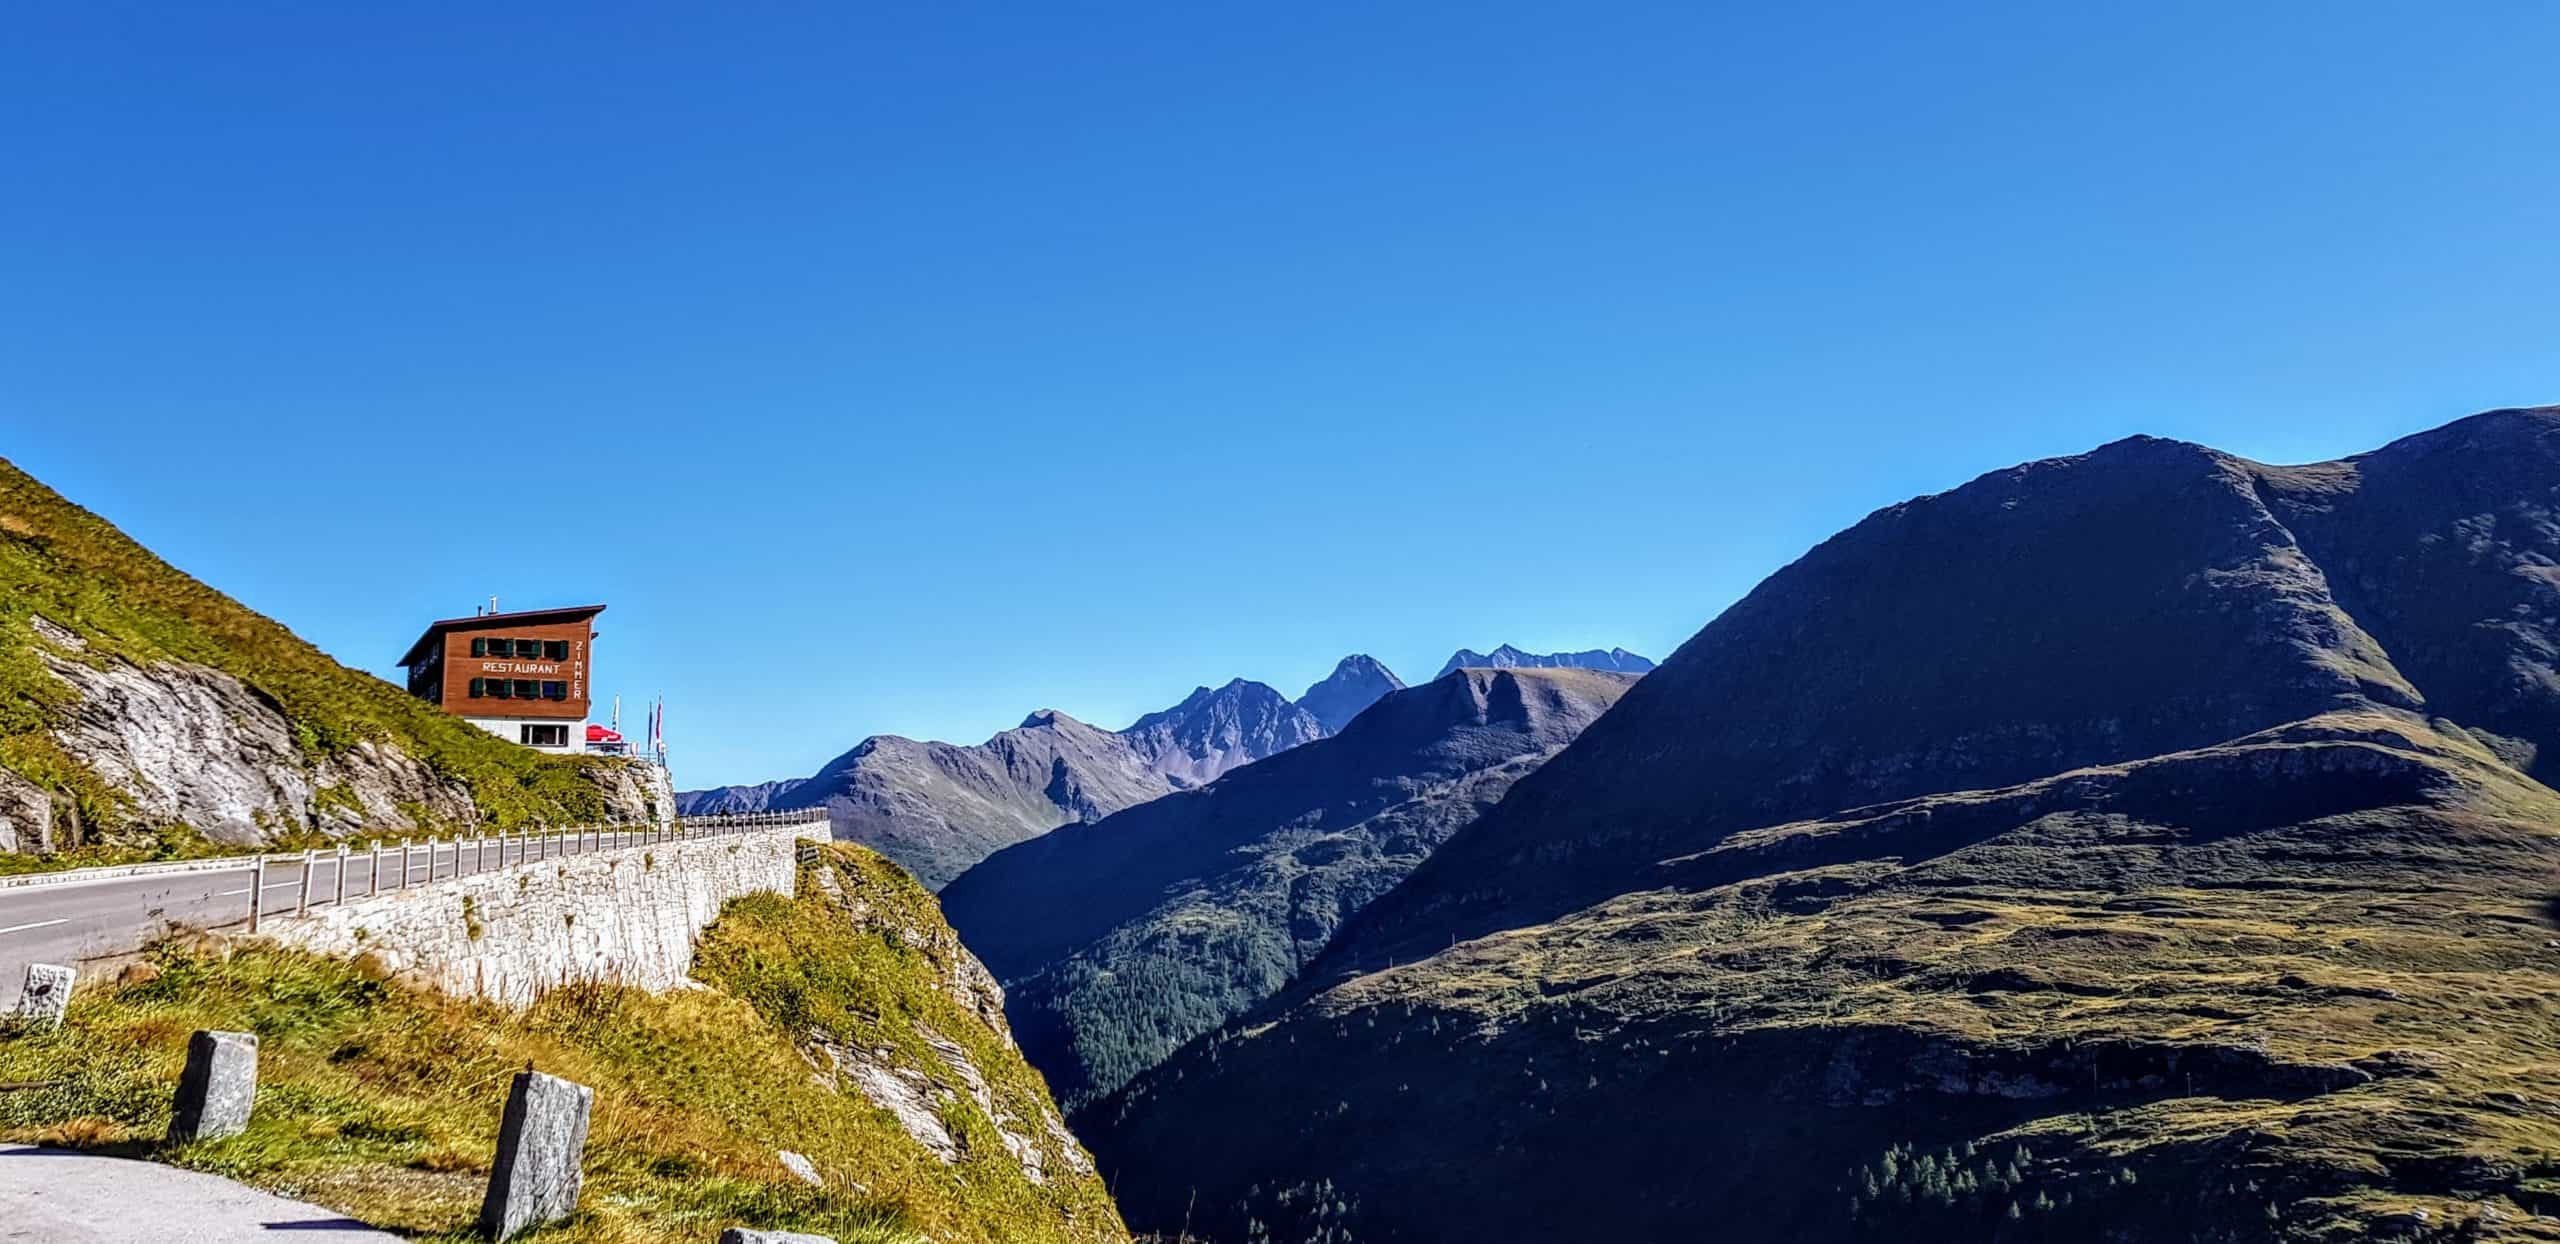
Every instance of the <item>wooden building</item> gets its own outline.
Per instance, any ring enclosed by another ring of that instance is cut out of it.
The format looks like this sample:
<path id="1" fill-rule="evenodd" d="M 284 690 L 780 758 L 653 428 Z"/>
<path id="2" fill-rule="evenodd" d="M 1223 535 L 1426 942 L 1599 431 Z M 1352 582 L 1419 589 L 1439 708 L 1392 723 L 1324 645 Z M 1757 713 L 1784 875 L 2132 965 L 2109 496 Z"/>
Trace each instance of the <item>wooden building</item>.
<path id="1" fill-rule="evenodd" d="M 402 658 L 409 692 L 505 739 L 548 752 L 571 753 L 585 751 L 592 682 L 593 621 L 606 606 L 590 606 L 485 614 L 432 622 Z"/>

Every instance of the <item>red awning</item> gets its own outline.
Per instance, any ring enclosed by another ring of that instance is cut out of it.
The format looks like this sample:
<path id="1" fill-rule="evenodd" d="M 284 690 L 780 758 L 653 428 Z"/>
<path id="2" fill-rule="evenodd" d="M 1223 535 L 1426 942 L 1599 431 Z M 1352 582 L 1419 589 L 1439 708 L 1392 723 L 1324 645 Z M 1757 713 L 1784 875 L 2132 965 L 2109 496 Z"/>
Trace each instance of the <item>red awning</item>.
<path id="1" fill-rule="evenodd" d="M 586 739 L 588 743 L 611 742 L 617 743 L 623 741 L 622 733 L 600 725 L 589 724 L 586 728 Z"/>

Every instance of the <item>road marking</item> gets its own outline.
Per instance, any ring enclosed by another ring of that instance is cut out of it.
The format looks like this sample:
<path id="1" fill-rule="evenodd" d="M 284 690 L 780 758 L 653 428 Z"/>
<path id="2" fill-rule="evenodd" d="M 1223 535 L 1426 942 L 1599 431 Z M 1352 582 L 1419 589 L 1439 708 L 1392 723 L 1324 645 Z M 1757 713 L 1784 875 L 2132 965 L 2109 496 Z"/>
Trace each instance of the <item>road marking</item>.
<path id="1" fill-rule="evenodd" d="M 67 923 L 70 918 L 59 918 L 55 919 L 17 925 L 4 928 L 0 928 L 0 935 L 45 928 Z"/>

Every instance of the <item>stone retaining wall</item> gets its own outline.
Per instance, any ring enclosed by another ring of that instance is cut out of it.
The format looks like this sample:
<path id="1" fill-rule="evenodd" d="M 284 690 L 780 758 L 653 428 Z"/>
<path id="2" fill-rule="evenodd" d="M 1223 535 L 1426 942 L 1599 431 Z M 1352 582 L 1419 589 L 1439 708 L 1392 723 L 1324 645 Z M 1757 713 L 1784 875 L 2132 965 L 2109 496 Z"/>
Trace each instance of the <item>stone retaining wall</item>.
<path id="1" fill-rule="evenodd" d="M 314 909 L 309 915 L 271 918 L 260 933 L 279 942 L 338 957 L 373 956 L 401 981 L 521 1008 L 552 987 L 579 981 L 613 981 L 655 991 L 678 987 L 687 980 L 697 938 L 728 900 L 758 892 L 793 893 L 796 841 L 822 828 L 799 826 L 639 846 L 544 860 Z"/>

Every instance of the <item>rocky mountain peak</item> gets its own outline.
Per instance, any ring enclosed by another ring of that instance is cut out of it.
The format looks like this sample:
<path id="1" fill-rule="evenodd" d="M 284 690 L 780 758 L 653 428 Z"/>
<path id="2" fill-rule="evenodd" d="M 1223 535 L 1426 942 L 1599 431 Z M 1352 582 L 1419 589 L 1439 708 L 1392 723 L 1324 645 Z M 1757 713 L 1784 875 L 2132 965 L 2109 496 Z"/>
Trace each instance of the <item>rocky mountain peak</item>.
<path id="1" fill-rule="evenodd" d="M 1199 786 L 1234 768 L 1326 735 L 1326 729 L 1313 713 L 1295 704 L 1268 684 L 1238 678 L 1214 690 L 1201 686 L 1176 707 L 1146 715 L 1120 733 L 1146 765 L 1181 787 Z"/>
<path id="2" fill-rule="evenodd" d="M 1382 663 L 1367 654 L 1353 654 L 1343 658 L 1327 677 L 1310 686 L 1296 703 L 1314 715 L 1328 733 L 1338 732 L 1364 710 L 1384 695 L 1404 688 L 1406 684 Z"/>

